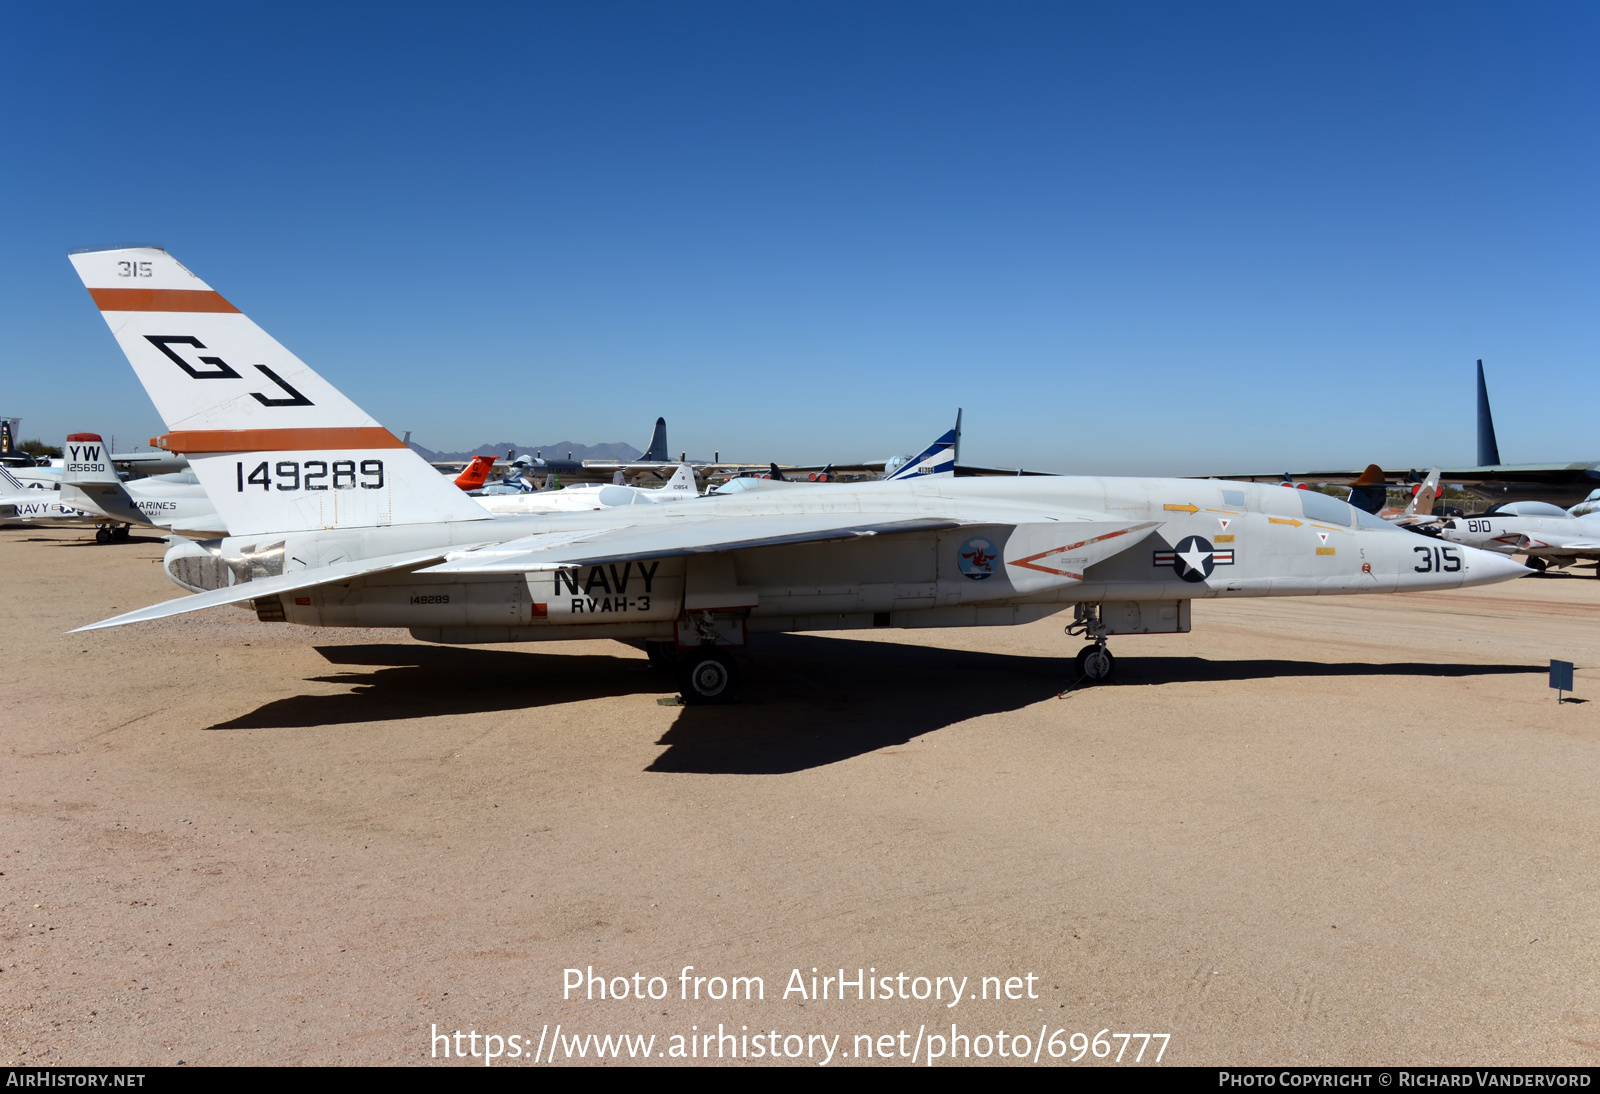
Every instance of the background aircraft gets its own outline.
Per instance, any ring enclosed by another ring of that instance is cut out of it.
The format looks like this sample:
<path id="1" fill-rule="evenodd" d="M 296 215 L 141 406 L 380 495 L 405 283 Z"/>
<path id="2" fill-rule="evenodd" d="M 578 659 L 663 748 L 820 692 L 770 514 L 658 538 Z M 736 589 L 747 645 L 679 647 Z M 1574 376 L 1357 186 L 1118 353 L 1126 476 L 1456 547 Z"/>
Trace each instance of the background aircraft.
<path id="1" fill-rule="evenodd" d="M 666 503 L 693 499 L 698 496 L 693 472 L 688 464 L 680 464 L 664 487 L 642 488 L 618 484 L 583 484 L 555 490 L 509 493 L 477 493 L 473 495 L 488 512 L 498 515 L 588 511 L 618 506 Z"/>
<path id="2" fill-rule="evenodd" d="M 1532 569 L 1542 571 L 1553 565 L 1560 566 L 1585 559 L 1600 559 L 1600 514 L 1576 516 L 1549 503 L 1536 501 L 1519 501 L 1496 505 L 1483 515 L 1452 518 L 1440 526 L 1439 535 L 1444 540 L 1507 554 L 1525 554 Z M 1600 565 L 1595 575 L 1600 578 Z"/>
<path id="3" fill-rule="evenodd" d="M 454 483 L 460 489 L 470 492 L 483 488 L 488 480 L 496 461 L 494 456 L 475 456 L 461 473 L 455 478 Z"/>
<path id="4" fill-rule="evenodd" d="M 1541 501 L 1561 506 L 1569 506 L 1586 498 L 1600 486 L 1600 463 L 1502 464 L 1493 423 L 1482 360 L 1477 361 L 1477 466 L 1466 468 L 1445 468 L 1440 472 L 1442 485 L 1461 487 L 1484 499 Z M 1306 483 L 1335 483 L 1357 477 L 1357 472 L 1346 470 L 1294 473 L 1287 475 L 1275 473 L 1216 476 L 1238 481 L 1265 482 L 1287 478 Z"/>
<path id="5" fill-rule="evenodd" d="M 8 467 L 0 464 L 0 519 L 28 524 L 43 524 L 64 526 L 99 525 L 101 520 L 62 503 L 56 491 L 47 491 L 37 486 L 31 489 L 17 478 Z"/>
<path id="6" fill-rule="evenodd" d="M 85 514 L 108 522 L 95 535 L 100 542 L 127 537 L 129 527 L 138 525 L 196 538 L 215 538 L 229 532 L 195 474 L 187 472 L 150 476 L 123 482 L 99 434 L 77 433 L 69 435 L 63 448 L 61 502 Z"/>
<path id="7" fill-rule="evenodd" d="M 531 455 L 510 453 L 503 459 L 492 459 L 492 467 L 502 474 L 499 480 L 492 479 L 480 487 L 488 493 L 525 493 L 548 488 L 552 485 L 595 484 L 625 485 L 651 479 L 662 481 L 670 479 L 680 465 L 687 464 L 701 477 L 729 476 L 761 470 L 753 465 L 688 459 L 685 452 L 675 459 L 669 454 L 665 418 L 657 417 L 649 444 L 641 457 L 631 460 L 545 458 L 540 450 Z M 442 470 L 453 470 L 467 465 L 452 460 L 433 464 Z"/>

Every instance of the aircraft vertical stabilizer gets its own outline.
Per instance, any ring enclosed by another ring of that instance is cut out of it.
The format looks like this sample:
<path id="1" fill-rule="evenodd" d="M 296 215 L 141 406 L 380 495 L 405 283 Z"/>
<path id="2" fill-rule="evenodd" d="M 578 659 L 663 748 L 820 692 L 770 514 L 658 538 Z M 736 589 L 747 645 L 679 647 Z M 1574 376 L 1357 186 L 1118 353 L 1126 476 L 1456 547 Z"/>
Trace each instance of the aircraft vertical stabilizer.
<path id="1" fill-rule="evenodd" d="M 489 514 L 402 442 L 159 247 L 76 251 L 70 259 L 170 431 L 153 444 L 186 455 L 224 523 L 234 535 L 486 519 Z"/>
<path id="2" fill-rule="evenodd" d="M 667 482 L 660 490 L 664 496 L 685 497 L 694 497 L 698 496 L 693 470 L 687 463 L 681 463 Z"/>
<path id="3" fill-rule="evenodd" d="M 108 449 L 99 435 L 92 433 L 74 433 L 67 436 L 63 451 L 60 499 L 63 504 L 130 524 L 151 525 L 151 521 L 136 505 L 123 484 L 111 461 Z"/>
<path id="4" fill-rule="evenodd" d="M 1410 517 L 1431 515 L 1440 491 L 1441 469 L 1434 466 L 1420 485 L 1404 512 L 1404 516 Z"/>
<path id="5" fill-rule="evenodd" d="M 667 447 L 666 424 L 663 417 L 658 417 L 654 429 L 648 450 L 640 458 L 641 462 L 669 462 L 670 458 Z"/>
<path id="6" fill-rule="evenodd" d="M 1482 359 L 1477 361 L 1477 417 L 1478 421 L 1477 446 L 1477 462 L 1480 467 L 1497 466 L 1501 464 L 1487 391 Z"/>
<path id="7" fill-rule="evenodd" d="M 948 431 L 921 453 L 885 476 L 886 481 L 900 481 L 932 475 L 954 475 L 959 456 L 962 412 L 959 408 L 956 423 L 952 430 Z"/>

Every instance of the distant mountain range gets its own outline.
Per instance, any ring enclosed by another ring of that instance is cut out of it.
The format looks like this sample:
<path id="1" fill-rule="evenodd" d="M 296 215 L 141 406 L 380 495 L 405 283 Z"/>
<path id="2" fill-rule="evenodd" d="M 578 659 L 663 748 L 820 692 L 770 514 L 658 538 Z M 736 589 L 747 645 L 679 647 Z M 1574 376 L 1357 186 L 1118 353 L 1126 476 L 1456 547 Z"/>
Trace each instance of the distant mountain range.
<path id="1" fill-rule="evenodd" d="M 508 451 L 514 450 L 519 454 L 541 453 L 547 458 L 567 459 L 582 460 L 586 459 L 609 460 L 635 460 L 643 453 L 633 446 L 623 442 L 604 443 L 591 446 L 569 441 L 561 441 L 547 444 L 524 444 L 509 442 L 482 445 L 470 451 L 436 452 L 414 442 L 409 446 L 429 462 L 444 462 L 465 461 L 480 455 L 493 455 L 503 458 Z"/>

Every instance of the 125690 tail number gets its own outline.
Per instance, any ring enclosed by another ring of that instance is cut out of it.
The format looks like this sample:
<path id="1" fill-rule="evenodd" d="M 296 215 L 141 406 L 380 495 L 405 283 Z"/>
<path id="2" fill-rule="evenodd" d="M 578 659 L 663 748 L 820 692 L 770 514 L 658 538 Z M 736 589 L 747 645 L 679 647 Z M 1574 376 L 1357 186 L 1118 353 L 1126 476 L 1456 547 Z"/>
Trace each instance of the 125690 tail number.
<path id="1" fill-rule="evenodd" d="M 264 491 L 315 491 L 351 489 L 381 489 L 384 485 L 384 465 L 382 459 L 352 460 L 331 460 L 312 459 L 304 461 L 292 460 L 262 461 L 247 472 L 243 461 L 236 464 L 237 492 L 243 492 L 250 487 L 258 487 Z"/>

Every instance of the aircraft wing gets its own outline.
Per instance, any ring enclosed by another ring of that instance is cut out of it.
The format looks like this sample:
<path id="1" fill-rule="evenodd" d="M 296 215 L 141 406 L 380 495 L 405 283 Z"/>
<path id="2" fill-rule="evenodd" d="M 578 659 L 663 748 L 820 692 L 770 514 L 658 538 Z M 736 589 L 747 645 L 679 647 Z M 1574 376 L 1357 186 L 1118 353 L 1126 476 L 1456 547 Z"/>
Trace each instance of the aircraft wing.
<path id="1" fill-rule="evenodd" d="M 1565 464 L 1496 465 L 1492 466 L 1442 469 L 1441 478 L 1444 483 L 1467 486 L 1497 483 L 1525 483 L 1546 486 L 1564 486 L 1600 482 L 1600 464 L 1570 463 Z M 1302 472 L 1281 472 L 1186 476 L 1192 478 L 1211 478 L 1235 481 L 1271 483 L 1284 481 L 1286 473 L 1295 483 L 1305 482 L 1309 484 L 1330 483 L 1344 484 L 1360 475 L 1361 469 Z M 1405 482 L 1393 482 L 1397 486 L 1410 485 Z"/>
<path id="2" fill-rule="evenodd" d="M 1600 551 L 1600 540 L 1589 538 L 1564 539 L 1560 536 L 1546 533 L 1537 536 L 1524 532 L 1519 538 L 1516 549 L 1537 552 L 1543 550 L 1578 551 Z"/>
<path id="3" fill-rule="evenodd" d="M 382 556 L 297 571 L 272 577 L 259 578 L 220 589 L 178 598 L 77 628 L 67 633 L 76 633 L 136 623 L 298 590 L 369 574 L 398 569 L 411 569 L 425 563 L 438 561 L 446 557 L 449 548 L 437 547 L 427 550 Z"/>
<path id="4" fill-rule="evenodd" d="M 887 459 L 855 462 L 834 462 L 826 464 L 800 465 L 778 465 L 782 471 L 801 475 L 829 470 L 839 474 L 869 474 L 881 475 L 887 465 Z M 954 468 L 954 477 L 1056 476 L 1058 472 L 955 463 Z M 749 468 L 727 465 L 728 470 L 766 471 L 765 466 Z M 1272 476 L 1276 480 L 1282 476 Z"/>
<path id="5" fill-rule="evenodd" d="M 988 513 L 965 519 L 886 515 L 877 519 L 841 514 L 780 514 L 676 519 L 587 532 L 580 537 L 569 532 L 538 534 L 486 547 L 454 550 L 444 562 L 418 570 L 425 573 L 522 573 L 584 565 L 703 554 L 804 543 L 813 543 L 981 525 L 1009 525 L 1049 531 L 1052 543 L 1040 556 L 1067 549 L 1055 543 L 1067 528 L 1084 531 L 1084 541 L 1070 546 L 1081 549 L 1090 543 L 1103 544 L 1089 551 L 1098 562 L 1135 542 L 1158 521 L 1041 521 L 1036 512 Z"/>
<path id="6" fill-rule="evenodd" d="M 852 520 L 845 514 L 786 514 L 682 519 L 592 531 L 579 538 L 564 532 L 537 534 L 476 550 L 453 550 L 446 561 L 419 571 L 429 573 L 518 573 L 600 563 L 669 557 L 949 528 L 966 523 L 996 523 L 991 520 L 966 522 L 945 518 L 887 516 L 876 520 L 855 513 Z"/>

